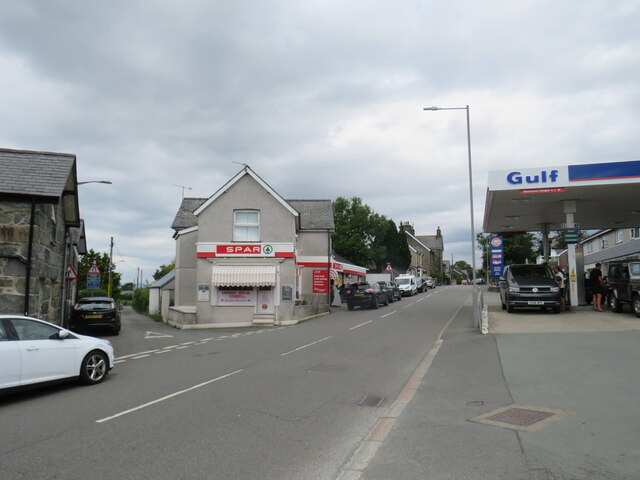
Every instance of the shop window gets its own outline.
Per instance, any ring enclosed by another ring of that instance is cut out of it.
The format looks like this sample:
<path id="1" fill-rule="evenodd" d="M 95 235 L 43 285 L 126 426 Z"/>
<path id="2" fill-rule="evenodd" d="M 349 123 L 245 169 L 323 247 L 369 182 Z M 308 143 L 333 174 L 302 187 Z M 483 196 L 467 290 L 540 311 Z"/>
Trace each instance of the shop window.
<path id="1" fill-rule="evenodd" d="M 234 224 L 233 241 L 260 241 L 260 218 L 259 211 L 251 210 L 238 210 L 234 212 Z"/>

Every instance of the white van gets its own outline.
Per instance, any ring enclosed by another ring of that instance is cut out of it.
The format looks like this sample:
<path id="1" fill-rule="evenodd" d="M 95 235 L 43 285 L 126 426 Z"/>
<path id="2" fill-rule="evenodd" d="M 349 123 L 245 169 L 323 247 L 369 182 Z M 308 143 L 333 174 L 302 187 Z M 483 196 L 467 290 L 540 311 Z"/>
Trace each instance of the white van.
<path id="1" fill-rule="evenodd" d="M 412 275 L 401 275 L 396 277 L 394 281 L 398 286 L 401 292 L 402 296 L 412 296 L 417 294 L 417 284 L 416 277 Z"/>

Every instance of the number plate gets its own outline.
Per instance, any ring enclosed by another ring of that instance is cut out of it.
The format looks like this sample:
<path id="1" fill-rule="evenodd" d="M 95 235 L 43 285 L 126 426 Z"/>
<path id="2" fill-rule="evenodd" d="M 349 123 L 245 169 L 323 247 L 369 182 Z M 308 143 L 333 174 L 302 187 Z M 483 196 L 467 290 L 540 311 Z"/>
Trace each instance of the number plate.
<path id="1" fill-rule="evenodd" d="M 354 296 L 359 297 L 361 297 L 365 295 L 361 293 L 357 293 L 355 294 L 354 295 Z"/>
<path id="2" fill-rule="evenodd" d="M 102 315 L 96 314 L 92 314 L 88 315 L 85 315 L 85 318 L 92 319 L 97 319 L 102 318 Z"/>
<path id="3" fill-rule="evenodd" d="M 544 305 L 544 301 L 528 301 L 528 304 L 531 305 Z"/>

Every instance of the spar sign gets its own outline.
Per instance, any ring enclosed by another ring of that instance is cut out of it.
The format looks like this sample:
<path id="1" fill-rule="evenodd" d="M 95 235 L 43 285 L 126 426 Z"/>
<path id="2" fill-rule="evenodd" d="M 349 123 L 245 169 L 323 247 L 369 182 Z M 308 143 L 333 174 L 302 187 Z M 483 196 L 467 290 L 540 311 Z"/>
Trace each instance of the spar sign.
<path id="1" fill-rule="evenodd" d="M 490 264 L 491 276 L 498 277 L 502 275 L 504 270 L 504 259 L 503 236 L 491 236 L 489 240 Z"/>

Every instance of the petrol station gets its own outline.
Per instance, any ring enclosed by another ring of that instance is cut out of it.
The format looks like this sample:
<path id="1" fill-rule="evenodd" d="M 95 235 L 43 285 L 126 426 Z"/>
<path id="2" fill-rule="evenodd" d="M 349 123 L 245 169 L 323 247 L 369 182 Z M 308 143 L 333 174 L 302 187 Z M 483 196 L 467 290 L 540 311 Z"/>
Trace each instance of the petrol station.
<path id="1" fill-rule="evenodd" d="M 578 230 L 590 230 L 630 228 L 640 226 L 640 161 L 615 162 L 490 171 L 488 180 L 483 227 L 484 232 L 492 234 L 497 238 L 517 233 L 541 232 L 543 240 L 544 257 L 548 261 L 550 252 L 549 231 L 564 231 L 568 246 L 568 283 L 571 305 L 578 305 L 584 302 L 583 279 L 584 264 L 581 255 L 577 255 Z M 496 260 L 500 259 L 498 252 L 501 242 L 496 239 L 491 248 L 496 250 Z M 498 269 L 492 270 L 491 275 L 499 275 Z"/>

